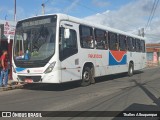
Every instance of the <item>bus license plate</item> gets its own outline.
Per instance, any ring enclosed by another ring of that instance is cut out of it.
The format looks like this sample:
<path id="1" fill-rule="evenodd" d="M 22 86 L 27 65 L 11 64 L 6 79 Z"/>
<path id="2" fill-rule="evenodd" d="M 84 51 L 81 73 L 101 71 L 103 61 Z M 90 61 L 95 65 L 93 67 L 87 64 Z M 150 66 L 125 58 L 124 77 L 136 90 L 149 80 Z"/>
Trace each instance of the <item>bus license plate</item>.
<path id="1" fill-rule="evenodd" d="M 33 80 L 31 79 L 25 79 L 25 82 L 28 83 L 33 83 Z"/>

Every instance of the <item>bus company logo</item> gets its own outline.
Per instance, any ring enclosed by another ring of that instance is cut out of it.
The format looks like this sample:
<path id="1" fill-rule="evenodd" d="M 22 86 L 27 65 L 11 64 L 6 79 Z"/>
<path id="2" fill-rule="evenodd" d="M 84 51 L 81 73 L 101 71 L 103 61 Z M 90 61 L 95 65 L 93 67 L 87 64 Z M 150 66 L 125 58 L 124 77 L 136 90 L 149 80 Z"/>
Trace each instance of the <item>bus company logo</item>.
<path id="1" fill-rule="evenodd" d="M 27 73 L 30 73 L 30 70 L 27 70 Z"/>
<path id="2" fill-rule="evenodd" d="M 127 63 L 127 57 L 126 53 L 128 52 L 124 51 L 111 51 L 110 49 L 109 56 L 109 65 L 123 65 Z"/>
<path id="3" fill-rule="evenodd" d="M 2 117 L 11 117 L 11 112 L 2 112 Z"/>
<path id="4" fill-rule="evenodd" d="M 100 54 L 88 54 L 88 58 L 102 58 L 102 55 Z"/>

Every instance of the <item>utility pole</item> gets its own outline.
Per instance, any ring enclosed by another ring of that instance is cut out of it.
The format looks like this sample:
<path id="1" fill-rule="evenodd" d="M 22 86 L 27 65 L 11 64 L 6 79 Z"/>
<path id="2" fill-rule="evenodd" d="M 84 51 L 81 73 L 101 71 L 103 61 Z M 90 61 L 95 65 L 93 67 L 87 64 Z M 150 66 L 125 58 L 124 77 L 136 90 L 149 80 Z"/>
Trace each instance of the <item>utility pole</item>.
<path id="1" fill-rule="evenodd" d="M 6 13 L 5 18 L 6 21 L 8 16 L 8 15 Z"/>
<path id="2" fill-rule="evenodd" d="M 16 21 L 16 0 L 14 0 L 14 21 Z"/>
<path id="3" fill-rule="evenodd" d="M 141 28 L 141 36 L 144 37 L 145 33 L 144 32 L 144 28 Z"/>
<path id="4" fill-rule="evenodd" d="M 42 6 L 42 15 L 46 14 L 45 13 L 45 4 L 43 2 L 41 6 Z"/>
<path id="5" fill-rule="evenodd" d="M 140 36 L 144 37 L 145 33 L 144 32 L 144 28 L 142 28 L 138 30 L 138 36 Z"/>
<path id="6" fill-rule="evenodd" d="M 139 28 L 138 31 L 138 36 L 141 36 L 141 32 Z"/>

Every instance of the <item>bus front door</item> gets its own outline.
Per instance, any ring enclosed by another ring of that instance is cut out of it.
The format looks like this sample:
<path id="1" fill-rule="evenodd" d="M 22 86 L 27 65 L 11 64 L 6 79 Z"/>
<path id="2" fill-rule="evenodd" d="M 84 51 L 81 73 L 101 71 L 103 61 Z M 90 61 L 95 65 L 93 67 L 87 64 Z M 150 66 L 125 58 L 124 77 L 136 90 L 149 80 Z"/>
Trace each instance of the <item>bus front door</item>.
<path id="1" fill-rule="evenodd" d="M 78 26 L 77 24 L 66 21 L 61 21 L 59 39 L 60 37 L 59 45 L 59 49 L 60 55 L 59 53 L 59 58 L 61 62 L 61 82 L 66 82 L 70 81 L 79 80 L 80 78 L 80 71 L 79 62 L 78 49 L 78 45 L 77 41 L 78 37 L 77 36 Z"/>

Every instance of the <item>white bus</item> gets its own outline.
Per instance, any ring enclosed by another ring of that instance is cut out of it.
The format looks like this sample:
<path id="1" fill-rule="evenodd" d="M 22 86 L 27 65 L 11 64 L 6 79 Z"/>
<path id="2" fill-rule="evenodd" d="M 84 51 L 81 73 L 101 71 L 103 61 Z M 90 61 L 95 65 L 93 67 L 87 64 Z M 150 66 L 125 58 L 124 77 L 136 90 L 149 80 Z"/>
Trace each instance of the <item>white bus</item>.
<path id="1" fill-rule="evenodd" d="M 104 26 L 95 24 L 89 21 L 85 21 L 77 18 L 62 14 L 57 14 L 53 15 L 37 16 L 36 17 L 25 19 L 18 22 L 16 26 L 16 32 L 13 47 L 13 59 L 12 57 L 13 65 L 13 81 L 21 81 L 29 83 L 61 83 L 74 81 L 81 80 L 81 85 L 85 86 L 95 82 L 94 78 L 96 77 L 119 73 L 128 72 L 129 77 L 133 75 L 134 70 L 140 70 L 144 68 L 146 64 L 145 41 L 143 37 L 138 36 Z"/>

